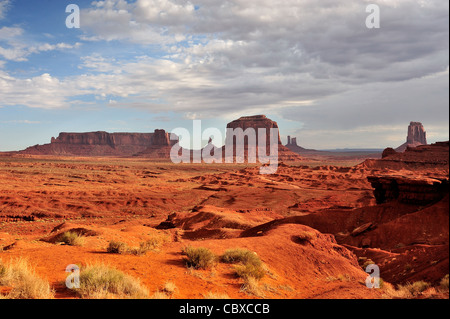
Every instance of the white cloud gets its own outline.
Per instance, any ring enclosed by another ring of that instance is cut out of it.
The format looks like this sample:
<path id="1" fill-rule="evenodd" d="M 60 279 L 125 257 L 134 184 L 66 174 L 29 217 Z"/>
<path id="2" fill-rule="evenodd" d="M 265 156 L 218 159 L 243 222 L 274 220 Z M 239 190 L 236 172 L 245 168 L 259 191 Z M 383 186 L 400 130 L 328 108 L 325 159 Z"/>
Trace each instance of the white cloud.
<path id="1" fill-rule="evenodd" d="M 57 50 L 75 49 L 80 47 L 82 43 L 69 44 L 61 42 L 56 44 L 42 43 L 30 43 L 23 38 L 24 30 L 19 27 L 5 27 L 0 28 L 0 56 L 7 60 L 14 61 L 27 61 L 28 56 L 42 52 Z"/>
<path id="2" fill-rule="evenodd" d="M 0 0 L 0 20 L 4 18 L 5 16 L 6 11 L 7 11 L 10 4 L 10 1 L 8 0 Z"/>
<path id="3" fill-rule="evenodd" d="M 359 1 L 313 0 L 198 0 L 194 2 L 183 0 L 107 0 L 93 2 L 90 7 L 82 10 L 82 41 L 117 41 L 110 46 L 138 48 L 136 56 L 122 56 L 97 50 L 82 57 L 78 69 L 86 74 L 58 79 L 49 75 L 24 80 L 11 77 L 3 83 L 10 86 L 8 90 L 0 88 L 0 100 L 7 105 L 20 104 L 36 107 L 66 107 L 75 96 L 89 94 L 99 97 L 98 101 L 118 107 L 135 107 L 157 112 L 170 110 L 184 114 L 186 118 L 220 117 L 224 118 L 246 113 L 271 113 L 303 123 L 312 135 L 324 126 L 329 131 L 348 130 L 364 127 L 372 129 L 380 122 L 399 126 L 405 117 L 423 118 L 436 127 L 445 125 L 440 114 L 447 114 L 442 102 L 448 100 L 448 81 L 442 81 L 440 74 L 448 69 L 448 2 L 436 0 Z M 68 48 L 71 44 L 22 46 L 9 40 L 9 48 L 0 48 L 0 56 L 12 60 L 26 59 L 31 53 Z M 377 30 L 365 28 L 365 6 L 369 3 L 378 3 L 381 10 L 381 28 Z M 0 29 L 0 35 L 16 32 L 16 40 L 23 30 L 18 28 L 9 30 Z M 40 94 L 48 98 L 38 99 Z M 359 134 L 370 134 L 367 130 Z"/>

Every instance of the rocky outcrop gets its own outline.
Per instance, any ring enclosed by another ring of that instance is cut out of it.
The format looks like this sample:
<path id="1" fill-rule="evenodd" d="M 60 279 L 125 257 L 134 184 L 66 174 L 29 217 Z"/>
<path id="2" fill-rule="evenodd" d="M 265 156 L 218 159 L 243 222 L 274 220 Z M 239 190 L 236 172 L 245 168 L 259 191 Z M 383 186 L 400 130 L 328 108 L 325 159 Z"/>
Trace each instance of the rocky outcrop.
<path id="1" fill-rule="evenodd" d="M 241 145 L 243 142 L 244 152 L 244 161 L 248 160 L 248 154 L 252 154 L 249 152 L 254 152 L 257 154 L 256 148 L 259 142 L 258 133 L 258 129 L 262 128 L 266 130 L 266 145 L 267 155 L 269 155 L 269 151 L 271 138 L 271 129 L 279 129 L 277 123 L 268 118 L 264 115 L 257 115 L 253 116 L 248 116 L 242 117 L 227 124 L 227 131 L 230 129 L 235 130 L 241 128 L 245 135 L 245 130 L 250 129 L 248 128 L 254 129 L 255 135 L 255 145 L 249 145 L 247 137 L 241 140 L 235 138 L 227 133 L 225 145 L 222 149 L 223 155 L 226 156 L 226 148 L 231 146 L 232 144 L 234 157 L 236 153 L 236 147 Z M 286 147 L 282 145 L 279 130 L 278 133 L 275 137 L 278 149 L 278 161 L 299 161 L 303 159 L 300 156 L 290 150 Z"/>
<path id="2" fill-rule="evenodd" d="M 149 149 L 153 150 L 169 148 L 172 145 L 168 135 L 164 130 L 155 130 L 155 133 L 110 133 L 102 131 L 78 133 L 71 133 L 63 132 L 59 134 L 57 138 L 51 137 L 51 143 L 42 145 L 36 145 L 19 152 L 23 154 L 40 155 L 56 155 L 89 156 L 132 156 L 144 152 Z M 166 151 L 165 149 L 162 155 L 154 151 L 156 157 L 165 156 Z"/>
<path id="3" fill-rule="evenodd" d="M 434 178 L 402 176 L 369 176 L 368 179 L 374 189 L 373 192 L 377 202 L 379 204 L 396 200 L 406 204 L 425 205 L 439 201 L 449 192 L 449 178 Z"/>
<path id="4" fill-rule="evenodd" d="M 295 137 L 288 136 L 287 139 L 288 141 L 286 145 L 285 146 L 290 150 L 296 153 L 301 153 L 307 151 L 309 151 L 308 150 L 300 146 L 298 146 L 297 142 L 297 138 Z"/>
<path id="5" fill-rule="evenodd" d="M 376 169 L 389 169 L 398 170 L 402 169 L 415 170 L 419 170 L 423 172 L 440 170 L 444 170 L 448 175 L 449 161 L 449 141 L 444 142 L 438 142 L 428 145 L 422 145 L 415 147 L 407 147 L 404 152 L 397 152 L 391 148 L 388 148 L 383 151 L 382 159 L 375 160 L 373 159 L 369 159 L 360 164 L 361 167 Z"/>
<path id="6" fill-rule="evenodd" d="M 374 189 L 374 195 L 378 203 L 383 203 L 396 200 L 409 204 L 426 205 L 441 199 L 448 193 L 449 177 L 449 142 L 439 142 L 429 145 L 422 145 L 411 148 L 409 147 L 402 153 L 389 148 L 383 152 L 383 158 L 378 160 L 368 160 L 357 166 L 372 170 L 374 175 L 367 178 Z"/>
<path id="7" fill-rule="evenodd" d="M 426 132 L 421 122 L 410 122 L 410 124 L 408 127 L 408 132 L 407 136 L 406 143 L 403 144 L 395 149 L 395 151 L 399 152 L 403 152 L 409 147 L 415 147 L 421 145 L 427 145 Z"/>
<path id="8" fill-rule="evenodd" d="M 389 148 L 384 149 L 382 153 L 382 158 L 384 158 L 397 154 L 397 153 L 394 149 L 389 147 Z"/>

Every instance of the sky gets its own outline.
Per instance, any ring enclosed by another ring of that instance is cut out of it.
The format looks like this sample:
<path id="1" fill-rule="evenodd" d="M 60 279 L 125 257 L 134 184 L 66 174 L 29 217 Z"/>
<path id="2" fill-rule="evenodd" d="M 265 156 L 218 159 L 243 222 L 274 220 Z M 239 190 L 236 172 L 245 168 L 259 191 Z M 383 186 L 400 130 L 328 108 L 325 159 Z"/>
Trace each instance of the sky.
<path id="1" fill-rule="evenodd" d="M 407 127 L 411 121 L 423 122 L 429 143 L 449 140 L 449 3 L 445 0 L 199 0 L 108 0 L 102 1 L 66 0 L 0 0 L 0 151 L 20 150 L 32 145 L 48 143 L 61 132 L 152 132 L 156 129 L 192 128 L 192 120 L 202 120 L 202 128 L 215 127 L 224 132 L 227 123 L 241 116 L 263 114 L 278 123 L 282 139 L 285 144 L 289 135 L 296 138 L 300 146 L 317 149 L 397 147 L 406 141 Z M 70 28 L 66 26 L 68 4 L 76 4 L 80 9 L 80 28 Z M 371 3 L 379 7 L 379 28 L 367 28 L 366 21 L 372 13 L 365 10 Z"/>

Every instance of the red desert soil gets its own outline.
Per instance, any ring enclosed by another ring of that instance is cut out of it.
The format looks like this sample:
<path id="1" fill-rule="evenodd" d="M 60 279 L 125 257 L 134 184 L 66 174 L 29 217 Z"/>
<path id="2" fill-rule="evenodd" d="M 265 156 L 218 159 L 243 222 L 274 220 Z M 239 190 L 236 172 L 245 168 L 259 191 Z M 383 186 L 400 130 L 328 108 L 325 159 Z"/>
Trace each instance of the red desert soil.
<path id="1" fill-rule="evenodd" d="M 415 170 L 384 167 L 372 162 L 361 164 L 350 160 L 347 166 L 323 165 L 308 162 L 280 164 L 276 175 L 260 175 L 257 165 L 229 164 L 173 164 L 167 161 L 135 158 L 92 158 L 25 156 L 0 156 L 0 260 L 7 261 L 20 256 L 28 259 L 41 277 L 47 279 L 56 290 L 56 298 L 78 298 L 64 286 L 68 264 L 84 265 L 96 262 L 109 264 L 137 278 L 153 293 L 170 280 L 179 288 L 173 298 L 203 298 L 208 292 L 226 294 L 231 298 L 382 298 L 382 291 L 365 287 L 366 273 L 358 262 L 358 257 L 370 258 L 380 265 L 381 277 L 387 282 L 402 283 L 408 280 L 427 280 L 436 284 L 448 271 L 448 196 L 435 203 L 420 205 L 395 201 L 377 205 L 368 176 L 418 176 Z M 181 250 L 188 245 L 210 248 L 217 256 L 231 248 L 246 248 L 256 252 L 267 267 L 267 274 L 261 281 L 262 295 L 257 296 L 241 291 L 242 280 L 233 275 L 233 265 L 219 263 L 210 270 L 190 270 L 186 268 Z M 142 256 L 106 253 L 106 248 L 111 240 L 122 241 L 135 248 L 144 241 L 155 237 L 168 239 L 161 247 Z M 84 235 L 85 240 L 82 246 L 61 245 L 55 241 L 55 236 L 69 229 Z M 419 173 L 430 178 L 448 176 L 448 164 Z M 407 264 L 407 269 L 395 270 Z M 0 287 L 1 292 L 9 287 Z"/>

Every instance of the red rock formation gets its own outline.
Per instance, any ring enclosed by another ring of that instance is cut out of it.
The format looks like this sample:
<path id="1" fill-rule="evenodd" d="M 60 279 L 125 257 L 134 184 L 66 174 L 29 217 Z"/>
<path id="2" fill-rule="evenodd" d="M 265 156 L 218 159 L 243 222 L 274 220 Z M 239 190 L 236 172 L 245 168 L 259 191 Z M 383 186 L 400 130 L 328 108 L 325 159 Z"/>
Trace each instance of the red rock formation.
<path id="1" fill-rule="evenodd" d="M 416 178 L 404 176 L 391 176 L 369 176 L 368 179 L 374 189 L 374 195 L 378 204 L 396 200 L 406 204 L 426 205 L 441 200 L 449 191 L 449 178 L 443 178 L 439 179 L 435 178 L 418 177 Z"/>
<path id="2" fill-rule="evenodd" d="M 397 152 L 390 148 L 386 149 L 383 153 L 383 158 L 378 160 L 367 160 L 358 166 L 372 169 L 376 173 L 372 176 L 367 177 L 374 188 L 374 194 L 378 203 L 382 203 L 397 200 L 404 203 L 411 204 L 425 205 L 441 199 L 448 193 L 449 177 L 449 142 L 439 142 L 429 145 L 422 145 L 411 148 L 409 147 L 402 153 Z"/>
<path id="3" fill-rule="evenodd" d="M 444 142 L 439 142 L 428 145 L 422 145 L 415 147 L 408 147 L 403 153 L 394 151 L 394 150 L 388 148 L 383 153 L 384 155 L 382 159 L 375 160 L 370 158 L 359 165 L 363 167 L 375 169 L 389 169 L 398 170 L 405 169 L 417 171 L 424 173 L 428 171 L 434 171 L 439 170 L 448 173 L 449 167 L 449 141 Z"/>
<path id="4" fill-rule="evenodd" d="M 61 132 L 57 138 L 51 137 L 51 144 L 36 145 L 19 152 L 23 154 L 40 155 L 62 155 L 85 156 L 132 156 L 145 151 L 151 147 L 153 151 L 159 148 L 170 147 L 171 143 L 169 140 L 168 135 L 164 130 L 155 130 L 155 133 L 109 133 L 104 131 L 80 133 L 71 133 Z M 156 152 L 155 157 L 165 156 Z M 167 154 L 164 150 L 163 154 Z"/>
<path id="5" fill-rule="evenodd" d="M 249 145 L 247 136 L 243 141 L 244 143 L 244 161 L 248 161 L 248 155 L 252 152 L 257 153 L 256 147 L 259 141 L 258 136 L 258 129 L 262 128 L 266 129 L 266 145 L 267 155 L 269 155 L 271 128 L 275 129 L 279 129 L 277 123 L 268 118 L 264 115 L 256 115 L 254 116 L 248 116 L 242 117 L 227 124 L 227 130 L 240 128 L 245 132 L 249 128 L 254 129 L 255 135 L 255 145 Z M 278 147 L 278 161 L 298 161 L 303 159 L 300 156 L 290 150 L 286 147 L 282 145 L 279 131 L 277 138 L 276 136 Z M 226 156 L 226 148 L 233 144 L 233 155 L 236 161 L 236 147 L 240 145 L 240 140 L 231 137 L 227 134 L 226 140 L 226 144 L 222 149 L 223 156 Z"/>
<path id="6" fill-rule="evenodd" d="M 408 127 L 408 131 L 406 143 L 403 144 L 394 150 L 398 151 L 396 152 L 404 152 L 407 148 L 408 147 L 415 147 L 421 145 L 426 145 L 427 143 L 426 137 L 426 133 L 422 124 L 423 123 L 417 122 L 410 122 L 410 124 Z"/>
<path id="7" fill-rule="evenodd" d="M 292 151 L 296 153 L 301 153 L 307 151 L 309 151 L 308 150 L 300 146 L 298 146 L 297 142 L 296 137 L 294 137 L 288 136 L 288 142 L 285 146 Z"/>

